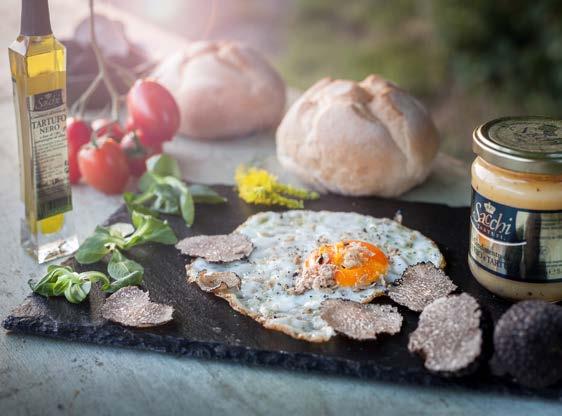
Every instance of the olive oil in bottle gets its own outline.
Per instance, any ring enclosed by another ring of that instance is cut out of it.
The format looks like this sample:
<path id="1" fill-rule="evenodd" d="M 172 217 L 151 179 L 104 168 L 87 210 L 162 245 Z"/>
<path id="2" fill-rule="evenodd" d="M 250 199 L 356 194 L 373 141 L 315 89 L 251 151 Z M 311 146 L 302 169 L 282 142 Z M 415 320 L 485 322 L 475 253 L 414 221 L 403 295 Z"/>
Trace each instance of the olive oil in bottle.
<path id="1" fill-rule="evenodd" d="M 52 34 L 49 13 L 48 0 L 22 0 L 21 33 L 9 48 L 9 54 L 18 136 L 21 198 L 25 207 L 21 233 L 22 246 L 41 263 L 70 254 L 79 247 L 70 216 L 72 209 L 71 188 L 68 175 L 68 152 L 66 136 L 66 49 Z"/>

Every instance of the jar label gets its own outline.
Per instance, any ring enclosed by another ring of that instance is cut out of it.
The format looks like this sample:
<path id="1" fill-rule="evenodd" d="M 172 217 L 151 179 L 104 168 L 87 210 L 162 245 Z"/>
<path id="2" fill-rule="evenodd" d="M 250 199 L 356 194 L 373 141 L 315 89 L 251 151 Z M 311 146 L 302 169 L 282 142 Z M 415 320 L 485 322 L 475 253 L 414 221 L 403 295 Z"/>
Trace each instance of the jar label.
<path id="1" fill-rule="evenodd" d="M 37 218 L 39 220 L 68 211 L 72 209 L 71 190 L 68 175 L 68 155 L 66 135 L 66 114 L 65 91 L 60 89 L 50 91 L 28 96 L 26 102 L 28 111 L 34 173 L 33 176 Z"/>
<path id="2" fill-rule="evenodd" d="M 501 277 L 516 281 L 540 283 L 562 282 L 562 210 L 556 211 L 525 210 L 501 204 L 486 198 L 473 189 L 471 211 L 470 250 L 469 254 L 476 263 L 489 272 Z"/>

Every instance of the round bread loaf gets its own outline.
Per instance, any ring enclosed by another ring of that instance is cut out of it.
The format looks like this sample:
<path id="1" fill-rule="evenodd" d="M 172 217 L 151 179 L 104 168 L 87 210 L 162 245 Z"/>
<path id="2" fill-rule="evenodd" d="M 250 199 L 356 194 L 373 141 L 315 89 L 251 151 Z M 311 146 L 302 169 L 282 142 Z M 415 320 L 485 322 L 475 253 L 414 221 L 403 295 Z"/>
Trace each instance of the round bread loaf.
<path id="1" fill-rule="evenodd" d="M 285 84 L 279 75 L 260 53 L 246 46 L 231 42 L 205 42 L 193 42 L 184 49 L 166 59 L 153 73 L 153 77 L 169 89 L 177 101 L 181 115 L 180 132 L 190 137 L 202 139 L 218 139 L 245 135 L 261 130 L 276 127 L 283 116 L 285 104 Z"/>
<path id="2" fill-rule="evenodd" d="M 322 79 L 305 92 L 291 107 L 277 130 L 277 156 L 283 167 L 297 175 L 300 179 L 321 191 L 327 191 L 347 195 L 376 195 L 386 197 L 398 196 L 425 180 L 429 173 L 440 142 L 438 134 L 429 114 L 421 103 L 395 85 L 375 75 L 371 75 L 359 83 L 347 80 Z"/>

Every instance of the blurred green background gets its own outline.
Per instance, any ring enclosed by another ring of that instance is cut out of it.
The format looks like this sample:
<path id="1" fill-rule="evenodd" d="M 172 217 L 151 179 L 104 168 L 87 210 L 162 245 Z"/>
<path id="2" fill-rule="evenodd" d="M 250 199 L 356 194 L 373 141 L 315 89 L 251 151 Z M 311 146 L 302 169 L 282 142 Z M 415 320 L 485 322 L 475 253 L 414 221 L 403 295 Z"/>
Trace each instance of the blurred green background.
<path id="1" fill-rule="evenodd" d="M 562 91 L 562 3 L 558 0 L 494 0 L 471 0 L 402 0 L 390 1 L 356 0 L 343 3 L 338 0 L 296 0 L 287 35 L 287 50 L 280 58 L 281 67 L 292 84 L 304 87 L 328 70 L 336 76 L 359 78 L 372 71 L 386 75 L 418 95 L 433 97 L 448 83 L 459 83 L 466 86 L 500 89 L 508 96 L 516 98 L 527 98 L 531 109 L 548 110 Z"/>
<path id="2" fill-rule="evenodd" d="M 305 89 L 324 76 L 347 78 L 359 80 L 372 73 L 377 73 L 395 82 L 418 97 L 429 107 L 444 139 L 444 151 L 467 160 L 471 159 L 471 133 L 475 126 L 492 118 L 505 115 L 538 114 L 560 116 L 559 105 L 562 94 L 562 0 L 393 0 L 215 0 L 213 12 L 210 0 L 144 0 L 145 8 L 135 9 L 140 13 L 189 38 L 237 39 L 248 43 L 267 54 L 291 87 Z M 202 27 L 212 17 L 211 31 L 202 32 Z M 118 6 L 123 6 L 124 0 L 107 0 Z"/>

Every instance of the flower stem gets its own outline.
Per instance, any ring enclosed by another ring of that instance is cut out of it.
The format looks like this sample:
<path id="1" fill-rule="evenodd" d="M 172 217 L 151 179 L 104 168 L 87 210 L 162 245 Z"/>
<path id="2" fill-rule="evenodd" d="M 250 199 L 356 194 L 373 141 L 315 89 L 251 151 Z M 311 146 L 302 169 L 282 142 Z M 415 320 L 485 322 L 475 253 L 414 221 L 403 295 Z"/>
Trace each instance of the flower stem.
<path id="1" fill-rule="evenodd" d="M 111 118 L 118 121 L 119 115 L 119 94 L 112 81 L 107 71 L 107 66 L 101 51 L 98 45 L 95 30 L 94 0 L 89 0 L 90 18 L 90 34 L 92 49 L 93 49 L 101 76 L 111 98 Z"/>

